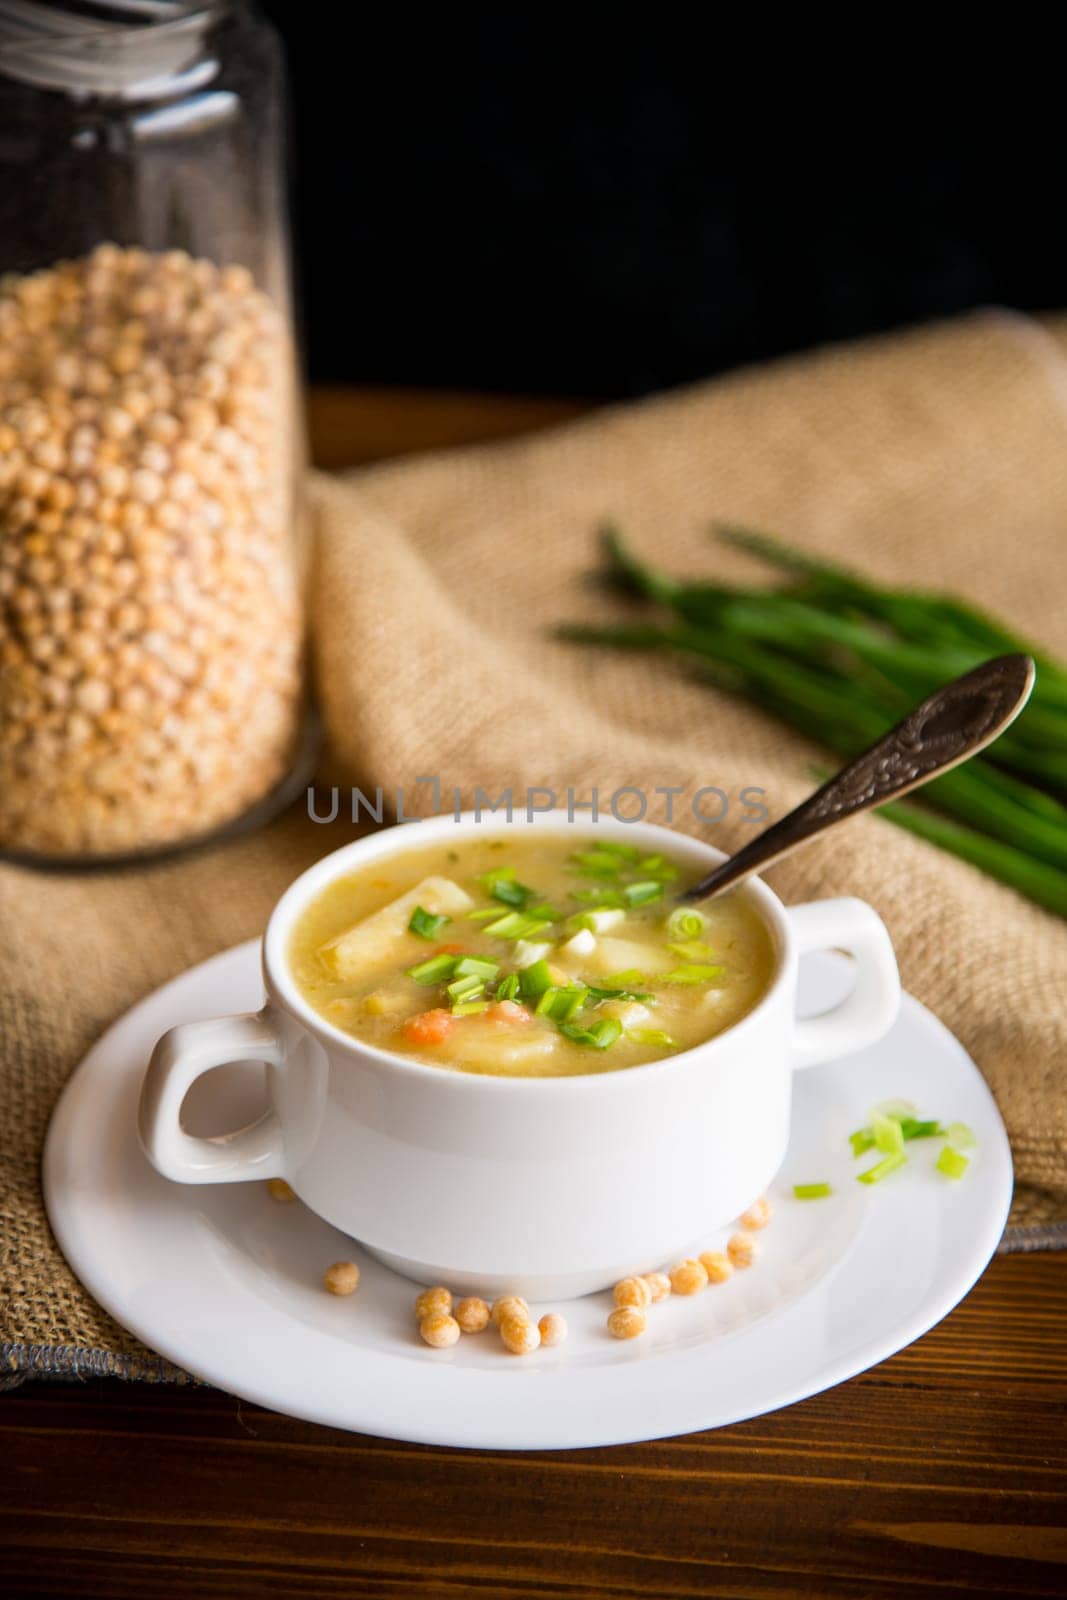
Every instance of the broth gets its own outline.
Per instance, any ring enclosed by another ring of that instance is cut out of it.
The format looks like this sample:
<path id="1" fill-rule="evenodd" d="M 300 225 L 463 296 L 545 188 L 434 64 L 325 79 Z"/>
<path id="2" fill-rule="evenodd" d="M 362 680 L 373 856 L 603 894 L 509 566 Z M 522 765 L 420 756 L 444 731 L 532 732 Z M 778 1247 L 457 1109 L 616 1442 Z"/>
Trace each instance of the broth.
<path id="1" fill-rule="evenodd" d="M 476 835 L 395 852 L 331 882 L 304 910 L 291 939 L 288 963 L 307 1003 L 334 1026 L 373 1045 L 447 1069 L 508 1076 L 570 1076 L 616 1070 L 667 1057 L 724 1031 L 751 1010 L 770 984 L 775 960 L 771 934 L 744 889 L 697 908 L 678 907 L 677 894 L 700 876 L 661 853 L 575 830 L 574 835 L 539 831 Z"/>

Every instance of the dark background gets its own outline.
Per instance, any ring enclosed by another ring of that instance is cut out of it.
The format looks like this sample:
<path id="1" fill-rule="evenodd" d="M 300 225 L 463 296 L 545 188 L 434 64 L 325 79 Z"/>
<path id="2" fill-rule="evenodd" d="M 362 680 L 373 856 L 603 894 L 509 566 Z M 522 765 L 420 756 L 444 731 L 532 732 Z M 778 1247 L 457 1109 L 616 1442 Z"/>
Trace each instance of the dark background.
<path id="1" fill-rule="evenodd" d="M 766 357 L 996 302 L 1033 310 L 1055 307 L 1067 297 L 1067 207 L 1061 197 L 1060 131 L 1038 136 L 990 93 L 935 127 L 919 126 L 911 86 L 899 80 L 865 104 L 863 82 L 845 105 L 833 85 L 791 95 L 788 105 L 751 70 L 751 56 L 719 51 L 717 62 L 683 29 L 613 25 L 588 40 L 567 31 L 558 12 L 478 19 L 475 27 L 414 8 L 369 21 L 365 7 L 343 3 L 324 8 L 277 0 L 263 6 L 285 37 L 291 80 L 297 261 L 311 374 L 316 379 L 602 396 L 637 394 Z M 733 62 L 728 94 L 721 59 Z"/>

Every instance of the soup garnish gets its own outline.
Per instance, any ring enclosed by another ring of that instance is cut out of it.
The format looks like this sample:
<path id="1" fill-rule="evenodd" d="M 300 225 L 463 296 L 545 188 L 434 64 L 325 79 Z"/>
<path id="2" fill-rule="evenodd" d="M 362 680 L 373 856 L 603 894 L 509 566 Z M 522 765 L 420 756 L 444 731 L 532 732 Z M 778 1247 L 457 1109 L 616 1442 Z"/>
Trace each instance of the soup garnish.
<path id="1" fill-rule="evenodd" d="M 454 1070 L 517 1076 L 577 1075 L 637 1065 L 692 1046 L 726 1029 L 752 1008 L 768 985 L 774 964 L 771 936 L 744 890 L 710 903 L 706 910 L 676 906 L 676 893 L 698 877 L 663 854 L 618 841 L 533 833 L 500 837 L 467 836 L 447 849 L 438 844 L 405 850 L 330 884 L 305 910 L 292 937 L 289 965 L 307 1002 L 335 1026 L 372 1044 Z"/>

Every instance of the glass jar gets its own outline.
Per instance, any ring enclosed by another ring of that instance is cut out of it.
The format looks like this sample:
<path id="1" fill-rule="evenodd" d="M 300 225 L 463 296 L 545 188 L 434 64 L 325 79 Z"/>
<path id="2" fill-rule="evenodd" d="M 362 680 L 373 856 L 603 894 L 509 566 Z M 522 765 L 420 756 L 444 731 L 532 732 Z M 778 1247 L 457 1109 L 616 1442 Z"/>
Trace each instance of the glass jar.
<path id="1" fill-rule="evenodd" d="M 298 509 L 303 447 L 290 302 L 282 136 L 282 63 L 274 32 L 244 4 L 119 0 L 87 5 L 0 4 L 0 851 L 70 861 L 137 854 L 200 838 L 288 796 L 304 728 Z"/>

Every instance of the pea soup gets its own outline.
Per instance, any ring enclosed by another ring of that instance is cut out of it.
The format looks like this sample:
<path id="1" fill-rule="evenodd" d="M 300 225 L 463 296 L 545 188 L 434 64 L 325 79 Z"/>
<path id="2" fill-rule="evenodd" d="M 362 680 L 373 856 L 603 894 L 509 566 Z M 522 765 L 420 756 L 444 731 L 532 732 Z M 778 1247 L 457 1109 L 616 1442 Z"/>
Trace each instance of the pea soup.
<path id="1" fill-rule="evenodd" d="M 666 857 L 623 841 L 533 831 L 480 835 L 398 852 L 331 883 L 304 911 L 291 937 L 290 968 L 304 999 L 331 1024 L 373 1045 L 450 1070 L 523 1077 L 580 1075 L 625 1068 L 671 1055 L 720 1033 L 749 1012 L 769 985 L 774 965 L 772 938 L 744 890 L 696 908 L 678 905 L 678 894 L 699 875 Z"/>

